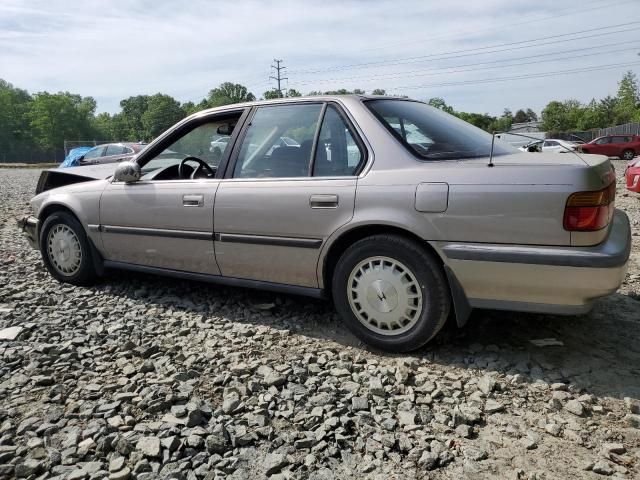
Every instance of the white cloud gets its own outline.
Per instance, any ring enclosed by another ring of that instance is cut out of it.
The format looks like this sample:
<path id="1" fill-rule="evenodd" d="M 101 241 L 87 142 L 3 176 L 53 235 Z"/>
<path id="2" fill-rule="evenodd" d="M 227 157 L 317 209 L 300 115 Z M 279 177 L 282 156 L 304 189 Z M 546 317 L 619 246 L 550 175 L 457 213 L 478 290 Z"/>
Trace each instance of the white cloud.
<path id="1" fill-rule="evenodd" d="M 201 99 L 210 89 L 227 80 L 246 84 L 258 96 L 269 87 L 269 65 L 274 57 L 283 58 L 289 70 L 289 85 L 303 91 L 338 88 L 385 88 L 390 91 L 403 91 L 399 87 L 427 85 L 528 74 L 590 66 L 640 61 L 632 47 L 640 44 L 640 30 L 533 48 L 441 60 L 429 58 L 403 65 L 375 65 L 368 68 L 342 69 L 311 74 L 301 72 L 390 59 L 422 56 L 518 41 L 623 23 L 640 17 L 640 1 L 584 1 L 578 8 L 572 0 L 511 1 L 507 0 L 391 1 L 387 0 L 261 1 L 218 2 L 198 0 L 188 2 L 103 0 L 90 0 L 73 4 L 67 0 L 0 0 L 0 77 L 30 91 L 65 90 L 96 97 L 99 110 L 117 111 L 119 99 L 138 94 L 167 93 L 183 101 Z M 441 95 L 458 109 L 498 114 L 504 107 L 541 109 L 550 99 L 575 97 L 583 101 L 613 93 L 625 67 L 618 67 L 605 71 L 496 83 L 411 88 L 403 92 L 418 99 Z M 521 63 L 523 57 L 585 48 L 582 56 L 552 63 L 541 63 L 510 67 L 434 75 L 433 69 L 506 59 Z M 596 55 L 592 47 L 613 42 L 629 42 L 614 53 Z"/>

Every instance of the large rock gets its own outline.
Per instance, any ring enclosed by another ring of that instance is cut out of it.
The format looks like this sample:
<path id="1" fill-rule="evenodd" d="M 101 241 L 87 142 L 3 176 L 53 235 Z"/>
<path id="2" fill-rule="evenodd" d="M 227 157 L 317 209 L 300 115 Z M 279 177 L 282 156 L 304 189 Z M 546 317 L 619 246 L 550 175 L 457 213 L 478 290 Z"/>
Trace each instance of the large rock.
<path id="1" fill-rule="evenodd" d="M 145 456 L 150 457 L 159 457 L 161 452 L 161 446 L 160 439 L 156 437 L 143 437 L 138 440 L 136 446 L 136 450 L 140 452 Z"/>
<path id="2" fill-rule="evenodd" d="M 280 472 L 282 468 L 289 464 L 289 463 L 285 455 L 278 453 L 270 453 L 265 456 L 264 464 L 265 474 L 269 475 Z"/>

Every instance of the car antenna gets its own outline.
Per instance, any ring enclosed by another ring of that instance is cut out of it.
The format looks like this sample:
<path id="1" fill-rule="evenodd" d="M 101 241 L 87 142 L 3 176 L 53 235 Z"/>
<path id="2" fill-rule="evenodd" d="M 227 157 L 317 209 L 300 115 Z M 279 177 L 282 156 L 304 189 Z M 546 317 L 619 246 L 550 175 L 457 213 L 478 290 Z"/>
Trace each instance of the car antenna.
<path id="1" fill-rule="evenodd" d="M 494 166 L 493 161 L 494 145 L 495 143 L 495 137 L 498 132 L 494 131 L 492 133 L 492 138 L 490 152 L 488 167 L 492 167 Z"/>

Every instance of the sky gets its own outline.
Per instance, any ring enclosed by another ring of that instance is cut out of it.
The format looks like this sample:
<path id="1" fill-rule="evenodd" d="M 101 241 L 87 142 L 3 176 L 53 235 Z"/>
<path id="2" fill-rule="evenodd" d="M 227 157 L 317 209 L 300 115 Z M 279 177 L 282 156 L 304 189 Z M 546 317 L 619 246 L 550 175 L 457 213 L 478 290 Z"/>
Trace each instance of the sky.
<path id="1" fill-rule="evenodd" d="M 640 0 L 299 0 L 172 1 L 166 0 L 0 0 L 0 78 L 32 93 L 66 91 L 96 98 L 99 112 L 118 112 L 120 99 L 139 94 L 167 93 L 182 102 L 201 100 L 210 90 L 226 80 L 245 85 L 258 97 L 275 85 L 270 67 L 275 59 L 282 59 L 287 79 L 282 85 L 303 92 L 343 88 L 378 89 L 423 100 L 440 96 L 457 110 L 498 115 L 505 109 L 531 108 L 539 113 L 549 101 L 574 98 L 584 102 L 615 94 L 618 82 L 627 69 L 640 74 Z"/>

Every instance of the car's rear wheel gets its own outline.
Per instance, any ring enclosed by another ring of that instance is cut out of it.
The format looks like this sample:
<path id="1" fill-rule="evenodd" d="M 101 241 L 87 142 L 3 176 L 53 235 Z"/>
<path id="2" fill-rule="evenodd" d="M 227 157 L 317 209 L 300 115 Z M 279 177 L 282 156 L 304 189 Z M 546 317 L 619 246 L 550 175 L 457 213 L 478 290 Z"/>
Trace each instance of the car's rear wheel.
<path id="1" fill-rule="evenodd" d="M 40 232 L 40 247 L 44 262 L 46 267 L 53 277 L 60 281 L 77 285 L 87 285 L 93 283 L 97 276 L 92 257 L 91 248 L 83 227 L 73 215 L 63 211 L 59 211 L 51 214 L 45 219 Z"/>
<path id="2" fill-rule="evenodd" d="M 635 156 L 635 151 L 631 149 L 627 149 L 623 151 L 621 156 L 620 157 L 621 159 L 626 160 L 632 160 Z"/>
<path id="3" fill-rule="evenodd" d="M 338 262 L 333 275 L 332 292 L 335 305 L 350 330 L 363 341 L 380 349 L 397 352 L 404 352 L 419 348 L 433 338 L 444 325 L 449 314 L 450 302 L 448 287 L 440 263 L 418 243 L 398 235 L 375 235 L 356 242 L 345 251 Z"/>

